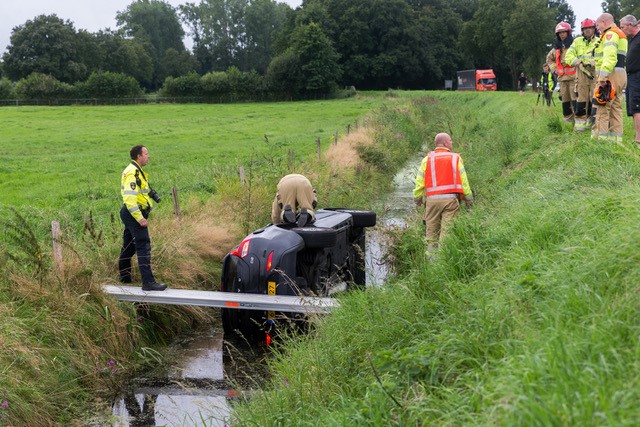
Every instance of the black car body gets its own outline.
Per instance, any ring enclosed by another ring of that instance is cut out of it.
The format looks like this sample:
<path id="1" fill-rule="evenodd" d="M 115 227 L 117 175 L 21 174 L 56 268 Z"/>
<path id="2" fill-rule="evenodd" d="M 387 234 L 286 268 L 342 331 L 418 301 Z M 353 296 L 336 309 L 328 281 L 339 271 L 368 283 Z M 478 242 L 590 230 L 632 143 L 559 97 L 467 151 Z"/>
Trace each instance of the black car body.
<path id="1" fill-rule="evenodd" d="M 250 234 L 223 259 L 221 291 L 229 292 L 274 295 L 305 295 L 328 296 L 333 286 L 339 283 L 346 283 L 348 287 L 365 287 L 364 253 L 366 244 L 365 229 L 376 224 L 376 213 L 369 211 L 329 208 L 317 210 L 315 222 L 304 227 L 298 227 L 294 224 L 271 224 Z M 271 332 L 278 318 L 295 319 L 301 315 L 239 309 L 222 309 L 222 316 L 225 333 L 239 332 L 250 342 L 261 342 Z"/>

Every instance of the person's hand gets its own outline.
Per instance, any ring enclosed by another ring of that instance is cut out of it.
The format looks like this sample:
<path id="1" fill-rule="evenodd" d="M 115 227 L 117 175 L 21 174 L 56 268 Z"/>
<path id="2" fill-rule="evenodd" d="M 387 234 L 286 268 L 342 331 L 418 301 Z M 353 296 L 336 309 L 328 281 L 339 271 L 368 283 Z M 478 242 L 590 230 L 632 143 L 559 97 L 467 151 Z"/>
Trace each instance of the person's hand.
<path id="1" fill-rule="evenodd" d="M 148 222 L 147 219 L 143 218 L 139 221 L 140 226 L 144 228 L 145 228 L 148 226 Z"/>

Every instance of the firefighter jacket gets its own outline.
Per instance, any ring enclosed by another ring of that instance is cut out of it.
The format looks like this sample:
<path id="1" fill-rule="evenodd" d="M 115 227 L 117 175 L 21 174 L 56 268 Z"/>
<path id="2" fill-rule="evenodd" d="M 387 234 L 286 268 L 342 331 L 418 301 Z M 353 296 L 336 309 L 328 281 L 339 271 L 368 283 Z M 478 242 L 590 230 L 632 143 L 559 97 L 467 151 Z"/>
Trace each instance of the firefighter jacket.
<path id="1" fill-rule="evenodd" d="M 132 160 L 122 173 L 121 186 L 121 193 L 124 204 L 133 217 L 139 222 L 144 216 L 143 211 L 149 212 L 152 207 L 152 201 L 149 196 L 150 188 L 148 178 L 148 174 L 144 173 L 138 164 Z"/>
<path id="2" fill-rule="evenodd" d="M 583 36 L 576 37 L 567 52 L 564 58 L 565 64 L 575 67 L 580 63 L 587 65 L 595 66 L 593 51 L 600 38 L 594 35 L 591 39 L 587 39 Z"/>
<path id="3" fill-rule="evenodd" d="M 626 58 L 628 43 L 626 36 L 617 26 L 613 26 L 605 30 L 602 34 L 599 41 L 595 46 L 594 52 L 594 56 L 596 64 L 596 70 L 599 82 L 608 80 L 610 74 L 617 68 L 624 68 L 626 64 Z"/>
<path id="4" fill-rule="evenodd" d="M 548 90 L 552 91 L 555 89 L 556 85 L 556 81 L 554 77 L 553 73 L 549 72 L 550 73 L 543 73 L 541 76 L 539 83 L 543 90 Z"/>
<path id="5" fill-rule="evenodd" d="M 426 157 L 422 160 L 413 192 L 414 199 L 420 200 L 424 194 L 428 197 L 444 194 L 458 194 L 464 197 L 465 200 L 472 200 L 473 196 L 470 187 L 461 156 L 457 153 L 453 153 L 445 147 L 436 147 L 435 151 L 429 152 Z"/>

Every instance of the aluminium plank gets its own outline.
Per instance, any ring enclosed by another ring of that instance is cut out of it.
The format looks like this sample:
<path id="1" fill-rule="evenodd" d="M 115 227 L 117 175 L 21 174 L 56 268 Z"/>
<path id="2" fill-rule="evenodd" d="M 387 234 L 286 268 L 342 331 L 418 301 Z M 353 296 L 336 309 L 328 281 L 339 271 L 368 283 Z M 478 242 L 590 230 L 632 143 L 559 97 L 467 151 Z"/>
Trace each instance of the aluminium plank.
<path id="1" fill-rule="evenodd" d="M 156 304 L 201 306 L 223 308 L 290 312 L 310 314 L 326 314 L 334 308 L 338 307 L 339 303 L 336 299 L 328 297 L 316 297 L 252 294 L 180 289 L 169 288 L 164 291 L 143 291 L 141 287 L 110 285 L 103 285 L 103 291 L 121 301 Z"/>

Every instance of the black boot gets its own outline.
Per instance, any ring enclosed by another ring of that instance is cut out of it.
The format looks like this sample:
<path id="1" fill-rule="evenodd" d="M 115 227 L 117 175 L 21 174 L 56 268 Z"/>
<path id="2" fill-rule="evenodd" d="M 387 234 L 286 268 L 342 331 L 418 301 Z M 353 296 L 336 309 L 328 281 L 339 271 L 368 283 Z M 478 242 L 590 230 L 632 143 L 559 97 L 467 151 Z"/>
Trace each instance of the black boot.
<path id="1" fill-rule="evenodd" d="M 142 288 L 143 291 L 163 291 L 168 287 L 166 286 L 168 285 L 160 283 L 155 282 L 151 283 L 143 283 Z"/>
<path id="2" fill-rule="evenodd" d="M 298 227 L 303 227 L 309 223 L 311 222 L 311 216 L 308 212 L 306 208 L 302 208 L 298 217 L 297 222 Z"/>

